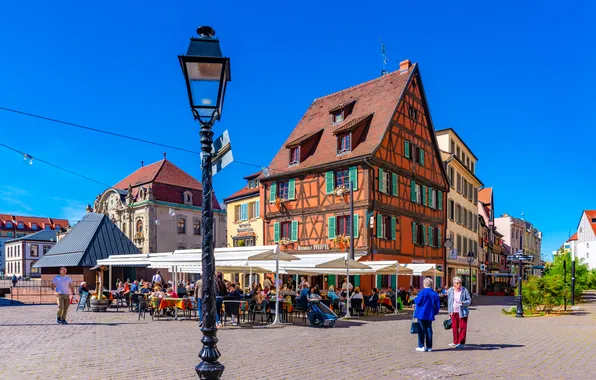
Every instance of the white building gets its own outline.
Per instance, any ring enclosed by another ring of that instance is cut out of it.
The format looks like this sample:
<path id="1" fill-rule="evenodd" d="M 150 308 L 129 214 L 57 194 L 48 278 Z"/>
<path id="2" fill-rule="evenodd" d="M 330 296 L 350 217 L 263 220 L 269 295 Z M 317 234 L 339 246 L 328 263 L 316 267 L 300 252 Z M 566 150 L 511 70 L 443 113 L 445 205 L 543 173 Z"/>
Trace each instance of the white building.
<path id="1" fill-rule="evenodd" d="M 526 220 L 513 217 L 505 213 L 500 217 L 495 219 L 495 225 L 497 229 L 503 236 L 504 242 L 511 247 L 511 255 L 523 249 L 524 254 L 534 256 L 534 265 L 533 274 L 537 276 L 541 274 L 540 266 L 542 262 L 541 257 L 541 249 L 542 233 L 534 226 Z"/>
<path id="2" fill-rule="evenodd" d="M 6 260 L 4 269 L 5 275 L 10 277 L 14 274 L 18 277 L 40 277 L 41 275 L 39 268 L 33 268 L 34 264 L 56 244 L 56 240 L 57 231 L 53 230 L 43 230 L 36 233 L 11 240 L 5 242 L 4 252 Z"/>
<path id="3" fill-rule="evenodd" d="M 590 269 L 596 268 L 596 210 L 585 210 L 582 214 L 577 230 L 577 234 L 573 236 L 578 240 L 570 240 L 570 249 L 575 256 L 576 260 L 582 260 L 587 263 Z"/>

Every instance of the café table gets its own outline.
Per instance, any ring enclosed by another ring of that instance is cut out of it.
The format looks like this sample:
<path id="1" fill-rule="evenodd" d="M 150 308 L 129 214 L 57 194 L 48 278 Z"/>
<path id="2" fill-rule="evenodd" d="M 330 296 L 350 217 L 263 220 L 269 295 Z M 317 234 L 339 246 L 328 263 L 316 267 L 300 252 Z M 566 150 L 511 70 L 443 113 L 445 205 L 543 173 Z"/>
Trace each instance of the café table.
<path id="1" fill-rule="evenodd" d="M 159 310 L 170 308 L 174 308 L 174 319 L 178 321 L 178 309 L 185 310 L 189 307 L 190 299 L 186 298 L 161 298 L 159 302 L 158 309 Z"/>

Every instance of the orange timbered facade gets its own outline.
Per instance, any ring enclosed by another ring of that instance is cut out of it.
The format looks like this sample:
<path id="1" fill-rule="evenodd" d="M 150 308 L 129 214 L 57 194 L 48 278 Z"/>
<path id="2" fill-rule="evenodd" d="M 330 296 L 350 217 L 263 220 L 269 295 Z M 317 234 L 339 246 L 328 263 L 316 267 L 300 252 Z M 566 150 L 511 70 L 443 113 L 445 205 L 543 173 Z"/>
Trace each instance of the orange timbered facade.
<path id="1" fill-rule="evenodd" d="M 397 260 L 401 263 L 425 263 L 444 264 L 443 239 L 445 235 L 446 217 L 445 196 L 448 186 L 425 97 L 418 66 L 405 61 L 400 64 L 400 70 L 348 89 L 315 100 L 302 119 L 271 162 L 271 176 L 261 178 L 263 196 L 264 244 L 280 244 L 283 249 L 291 253 L 331 253 L 346 252 L 349 246 L 350 228 L 354 230 L 354 244 L 356 256 L 369 260 Z M 355 282 L 367 290 L 375 285 L 373 276 L 363 276 L 371 279 L 359 279 Z M 353 215 L 350 215 L 349 198 L 350 182 L 354 190 Z M 403 278 L 398 286 L 408 286 L 410 278 Z"/>

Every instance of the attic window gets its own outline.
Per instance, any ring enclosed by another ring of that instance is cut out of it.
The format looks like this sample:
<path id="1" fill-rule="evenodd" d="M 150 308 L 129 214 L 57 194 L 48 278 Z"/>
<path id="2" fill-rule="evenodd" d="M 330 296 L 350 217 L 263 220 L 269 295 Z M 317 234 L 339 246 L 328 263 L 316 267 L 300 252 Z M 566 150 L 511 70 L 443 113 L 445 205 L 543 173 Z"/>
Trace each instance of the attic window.
<path id="1" fill-rule="evenodd" d="M 416 120 L 418 120 L 418 110 L 412 106 L 409 106 L 408 113 L 410 118 Z"/>
<path id="2" fill-rule="evenodd" d="M 339 109 L 341 110 L 334 111 L 332 114 L 332 120 L 333 124 L 339 123 L 343 121 L 344 119 L 344 109 Z"/>
<path id="3" fill-rule="evenodd" d="M 338 146 L 337 153 L 339 154 L 349 152 L 351 151 L 351 133 L 345 133 L 343 134 L 339 134 L 338 137 Z"/>
<path id="4" fill-rule="evenodd" d="M 297 146 L 290 149 L 290 165 L 297 165 L 300 161 L 300 146 Z"/>
<path id="5" fill-rule="evenodd" d="M 596 218 L 591 218 L 591 222 L 594 223 L 596 223 Z"/>

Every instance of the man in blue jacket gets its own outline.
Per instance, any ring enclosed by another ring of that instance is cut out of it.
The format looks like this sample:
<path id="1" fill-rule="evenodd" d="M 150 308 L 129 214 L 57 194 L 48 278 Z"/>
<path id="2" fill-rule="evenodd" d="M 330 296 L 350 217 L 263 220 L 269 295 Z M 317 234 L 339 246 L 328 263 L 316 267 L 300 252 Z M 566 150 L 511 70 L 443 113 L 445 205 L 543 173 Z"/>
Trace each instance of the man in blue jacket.
<path id="1" fill-rule="evenodd" d="M 435 315 L 439 314 L 440 308 L 440 300 L 438 294 L 433 289 L 433 282 L 431 278 L 428 277 L 423 280 L 424 289 L 422 289 L 414 300 L 415 305 L 414 318 L 417 318 L 420 326 L 418 333 L 418 346 L 415 351 L 426 352 L 432 351 L 432 338 L 433 332 L 432 327 L 432 323 L 435 319 Z"/>

